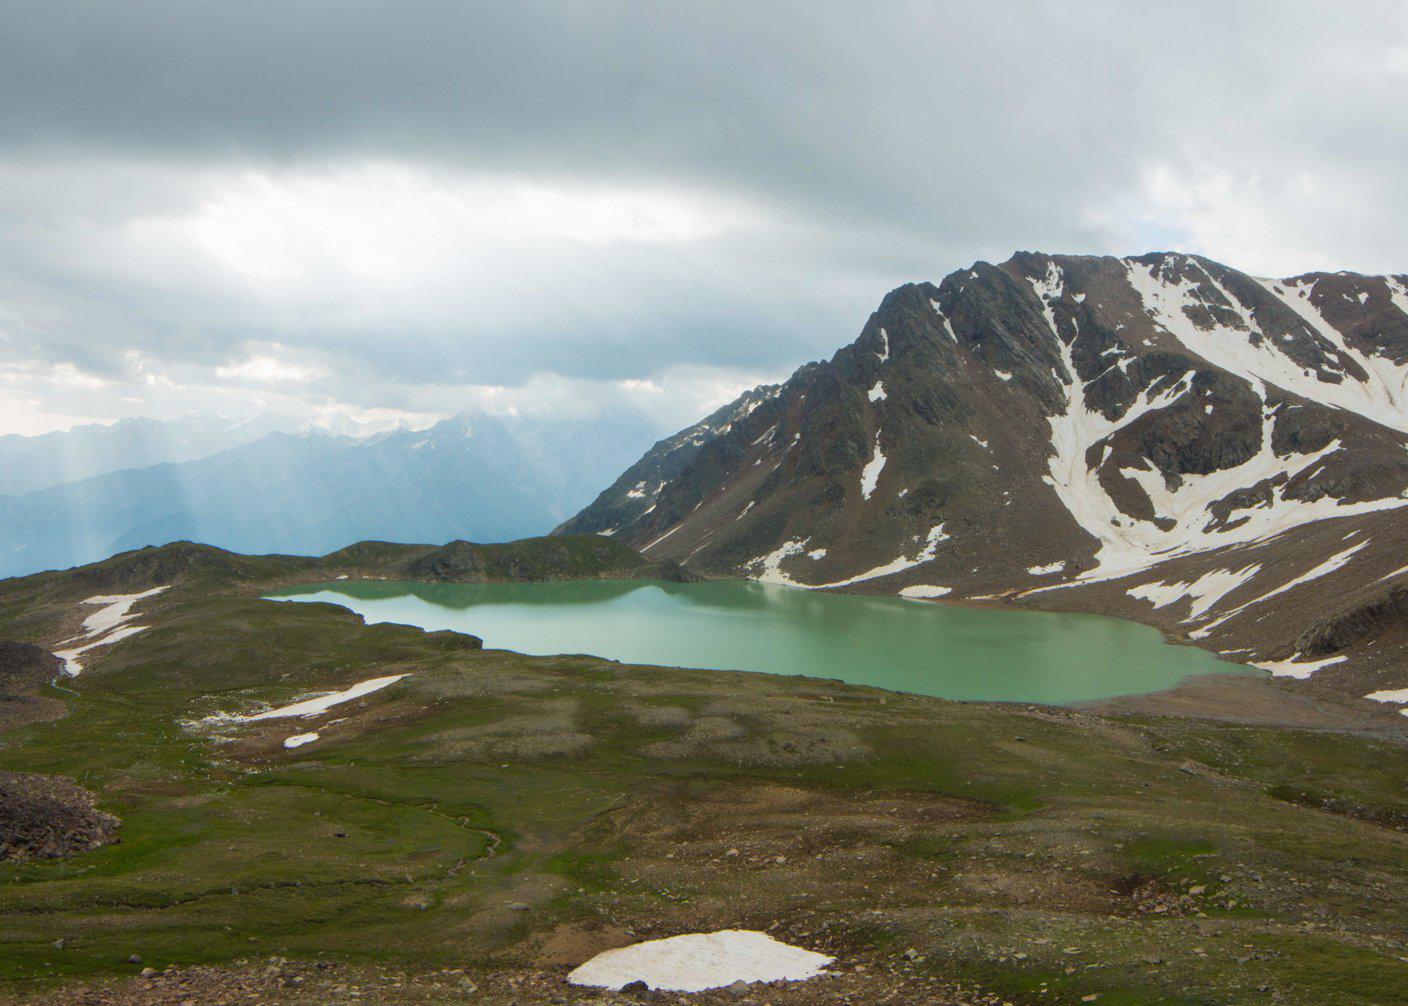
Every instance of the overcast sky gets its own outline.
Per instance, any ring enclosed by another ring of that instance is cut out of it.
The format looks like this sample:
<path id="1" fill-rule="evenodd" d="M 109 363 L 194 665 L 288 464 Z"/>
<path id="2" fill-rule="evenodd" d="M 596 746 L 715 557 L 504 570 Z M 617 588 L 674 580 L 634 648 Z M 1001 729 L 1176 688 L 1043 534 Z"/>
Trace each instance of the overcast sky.
<path id="1" fill-rule="evenodd" d="M 849 341 L 889 288 L 1023 250 L 1124 254 L 1166 248 L 1196 251 L 1260 275 L 1323 269 L 1408 272 L 1408 3 L 1252 3 L 664 3 L 258 2 L 0 0 L 0 432 L 37 432 L 83 421 L 208 409 L 235 416 L 267 407 L 299 417 L 424 418 L 475 407 L 582 414 L 601 407 L 644 408 L 660 426 L 680 426 L 748 385 L 777 378 Z"/>

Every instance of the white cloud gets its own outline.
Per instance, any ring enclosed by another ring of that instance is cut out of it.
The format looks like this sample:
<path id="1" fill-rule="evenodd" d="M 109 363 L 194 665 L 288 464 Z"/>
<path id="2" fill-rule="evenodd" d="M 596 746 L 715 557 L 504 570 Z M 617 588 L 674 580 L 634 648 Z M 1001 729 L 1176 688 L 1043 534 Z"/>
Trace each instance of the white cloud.
<path id="1" fill-rule="evenodd" d="M 354 293 L 364 299 L 381 290 L 399 302 L 406 289 L 423 289 L 437 280 L 463 280 L 495 272 L 496 264 L 551 247 L 582 246 L 595 252 L 612 245 L 676 245 L 702 241 L 764 225 L 761 211 L 714 194 L 670 189 L 656 184 L 594 185 L 575 180 L 500 178 L 433 170 L 411 163 L 382 162 L 352 166 L 205 173 L 198 203 L 173 213 L 142 216 L 126 222 L 123 236 L 137 262 L 197 264 L 220 282 L 275 302 L 315 302 L 323 295 Z"/>
<path id="2" fill-rule="evenodd" d="M 81 371 L 71 363 L 61 363 L 52 367 L 50 371 L 50 377 L 56 384 L 79 387 L 89 389 L 95 389 L 107 387 L 109 382 L 103 379 Z"/>
<path id="3" fill-rule="evenodd" d="M 855 294 L 823 269 L 804 276 L 786 253 L 790 225 L 753 202 L 697 186 L 525 176 L 511 178 L 397 162 L 229 170 L 126 159 L 94 159 L 82 173 L 43 158 L 0 159 L 0 218 L 23 222 L 0 237 L 0 346 L 10 358 L 49 358 L 101 375 L 128 367 L 128 353 L 173 365 L 219 363 L 230 381 L 311 383 L 357 370 L 365 381 L 442 380 L 476 384 L 519 383 L 543 368 L 601 379 L 644 379 L 660 367 L 691 363 L 736 366 L 758 348 L 739 339 L 740 329 L 772 331 L 766 346 L 777 354 L 779 319 L 798 337 L 804 330 L 799 306 Z M 836 314 L 837 340 L 864 314 L 863 300 L 849 317 Z"/>
<path id="4" fill-rule="evenodd" d="M 226 21 L 215 35 L 200 4 L 108 5 L 75 18 L 56 0 L 0 24 L 0 360 L 33 376 L 17 393 L 48 421 L 203 409 L 426 417 L 472 406 L 575 414 L 611 401 L 680 426 L 762 375 L 775 377 L 852 339 L 887 289 L 1021 249 L 1124 254 L 1174 246 L 1258 273 L 1287 274 L 1316 268 L 1402 271 L 1408 267 L 1408 206 L 1401 197 L 1408 160 L 1408 5 L 1386 2 L 1281 5 L 1273 18 L 1247 5 L 1189 1 L 1177 17 L 1141 4 L 835 6 L 805 18 L 766 4 L 739 17 L 702 6 L 656 19 L 621 9 L 569 15 L 535 5 L 502 5 L 487 13 L 433 0 L 418 16 L 375 3 L 342 10 L 334 27 L 290 4 Z"/>
<path id="5" fill-rule="evenodd" d="M 267 344 L 256 344 L 259 350 L 235 362 L 211 366 L 159 360 L 133 350 L 125 354 L 123 368 L 99 379 L 69 364 L 51 365 L 38 360 L 0 365 L 0 431 L 32 435 L 85 423 L 141 416 L 166 419 L 198 411 L 237 419 L 268 411 L 297 423 L 348 435 L 365 435 L 400 426 L 420 429 L 460 411 L 562 418 L 590 418 L 601 414 L 634 415 L 661 435 L 689 424 L 755 385 L 780 380 L 785 374 L 707 367 L 668 367 L 644 379 L 587 379 L 544 370 L 514 385 L 448 381 L 374 382 L 358 377 L 338 384 L 322 364 L 309 360 L 295 362 Z"/>
<path id="6" fill-rule="evenodd" d="M 0 435 L 13 434 L 24 436 L 33 436 L 58 430 L 66 430 L 75 426 L 92 423 L 107 423 L 114 420 L 107 418 L 66 414 L 48 409 L 40 398 L 30 395 L 18 394 L 7 388 L 0 388 Z"/>
<path id="7" fill-rule="evenodd" d="M 1108 234 L 1113 247 L 1125 251 L 1177 250 L 1201 254 L 1256 275 L 1282 277 L 1318 270 L 1393 271 L 1389 259 L 1375 250 L 1393 245 L 1390 228 L 1398 225 L 1371 200 L 1363 198 L 1365 187 L 1350 170 L 1321 165 L 1314 169 L 1270 171 L 1259 168 L 1240 168 L 1226 160 L 1201 159 L 1180 164 L 1164 161 L 1147 164 L 1134 187 L 1086 210 L 1085 219 Z M 1364 239 L 1382 231 L 1382 243 Z"/>
<path id="8" fill-rule="evenodd" d="M 267 355 L 253 355 L 237 363 L 219 366 L 215 370 L 215 376 L 221 379 L 235 381 L 244 381 L 256 384 L 307 384 L 322 376 L 324 372 L 319 368 L 301 365 Z"/>
<path id="9" fill-rule="evenodd" d="M 785 374 L 722 368 L 688 366 L 667 368 L 646 379 L 608 380 L 586 379 L 544 371 L 515 386 L 420 383 L 399 388 L 397 397 L 424 407 L 450 412 L 467 409 L 526 416 L 584 418 L 603 413 L 638 413 L 648 417 L 662 434 L 686 426 L 759 384 L 784 380 Z"/>

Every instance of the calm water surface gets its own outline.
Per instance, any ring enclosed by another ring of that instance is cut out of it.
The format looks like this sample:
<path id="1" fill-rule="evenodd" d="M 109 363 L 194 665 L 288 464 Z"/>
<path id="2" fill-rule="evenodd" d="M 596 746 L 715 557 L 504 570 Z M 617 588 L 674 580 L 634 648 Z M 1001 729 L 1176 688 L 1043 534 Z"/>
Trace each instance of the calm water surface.
<path id="1" fill-rule="evenodd" d="M 633 663 L 807 675 L 962 700 L 1000 700 L 1064 703 L 1165 689 L 1194 674 L 1247 671 L 1198 648 L 1168 644 L 1154 628 L 1101 616 L 966 608 L 904 600 L 817 592 L 753 582 L 724 581 L 690 584 L 624 581 L 512 584 L 429 584 L 382 581 L 341 581 L 294 588 L 272 595 L 275 599 L 339 604 L 365 616 L 367 621 L 410 624 L 431 630 L 451 629 L 481 636 L 486 646 L 536 654 L 586 653 Z"/>

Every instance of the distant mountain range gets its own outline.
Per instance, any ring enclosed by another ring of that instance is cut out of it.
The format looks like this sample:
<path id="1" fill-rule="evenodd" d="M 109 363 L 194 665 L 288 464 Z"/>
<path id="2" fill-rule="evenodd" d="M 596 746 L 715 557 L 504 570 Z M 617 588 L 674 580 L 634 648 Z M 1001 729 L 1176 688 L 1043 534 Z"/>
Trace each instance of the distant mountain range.
<path id="1" fill-rule="evenodd" d="M 193 415 L 171 420 L 129 418 L 110 425 L 92 424 L 37 436 L 0 435 L 0 495 L 18 495 L 119 470 L 203 458 L 224 449 L 249 443 L 273 431 L 296 432 L 300 425 L 285 418 L 266 413 L 247 419 L 233 420 L 211 415 Z"/>
<path id="2" fill-rule="evenodd" d="M 616 416 L 582 422 L 463 414 L 421 431 L 402 429 L 360 438 L 297 429 L 291 422 L 268 416 L 243 424 L 204 416 L 166 422 L 136 420 L 32 438 L 0 437 L 0 493 L 0 544 L 0 577 L 85 563 L 131 548 L 186 538 L 238 551 L 319 554 L 367 538 L 437 544 L 459 538 L 495 542 L 544 533 L 586 503 L 653 439 L 643 420 Z"/>
<path id="3" fill-rule="evenodd" d="M 562 530 L 614 535 L 656 559 L 675 559 L 703 572 L 826 587 L 1106 612 L 1144 620 L 1197 643 L 1319 686 L 1386 690 L 1408 682 L 1408 382 L 1408 277 L 1315 273 L 1288 279 L 1259 279 L 1197 256 L 1162 253 L 1127 259 L 1022 253 L 999 265 L 980 263 L 933 283 L 906 284 L 886 296 L 855 342 L 777 386 L 757 388 L 697 425 L 655 445 Z"/>

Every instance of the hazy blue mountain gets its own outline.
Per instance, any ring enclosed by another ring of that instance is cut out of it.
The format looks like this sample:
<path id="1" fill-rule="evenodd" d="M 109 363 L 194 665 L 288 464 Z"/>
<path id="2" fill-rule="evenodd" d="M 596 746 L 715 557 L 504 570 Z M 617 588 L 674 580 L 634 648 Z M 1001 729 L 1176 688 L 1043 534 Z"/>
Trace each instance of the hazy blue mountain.
<path id="1" fill-rule="evenodd" d="M 131 418 L 110 425 L 94 424 L 32 437 L 11 434 L 0 436 L 0 495 L 18 495 L 119 470 L 202 458 L 258 439 L 273 431 L 294 431 L 296 423 L 268 413 L 238 421 L 212 415 L 192 415 L 170 420 Z"/>
<path id="2" fill-rule="evenodd" d="M 258 439 L 194 460 L 125 469 L 0 499 L 0 576 L 89 562 L 124 549 L 185 538 L 245 552 L 322 553 L 364 538 L 437 543 L 459 538 L 491 542 L 544 533 L 585 504 L 652 440 L 652 431 L 630 418 L 574 422 L 458 416 L 421 431 L 399 430 L 360 439 L 317 433 L 268 433 Z"/>

